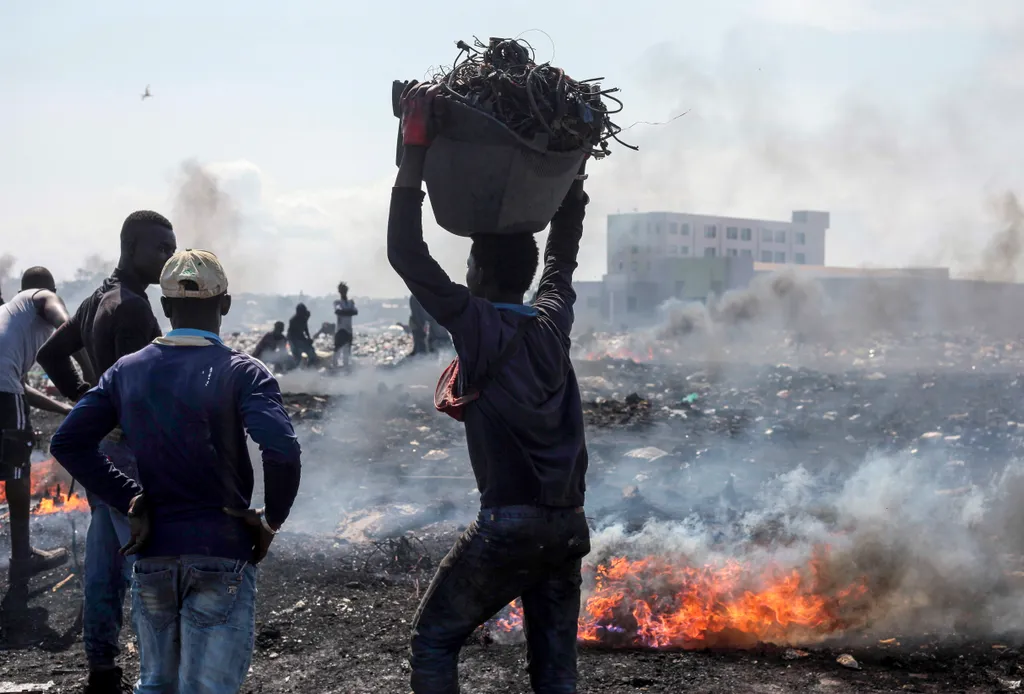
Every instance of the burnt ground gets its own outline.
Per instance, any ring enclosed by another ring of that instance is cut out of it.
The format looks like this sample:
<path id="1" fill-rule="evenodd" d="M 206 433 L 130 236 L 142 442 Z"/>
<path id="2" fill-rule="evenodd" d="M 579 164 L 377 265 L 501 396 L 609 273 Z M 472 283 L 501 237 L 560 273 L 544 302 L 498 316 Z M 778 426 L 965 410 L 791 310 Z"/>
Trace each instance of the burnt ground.
<path id="1" fill-rule="evenodd" d="M 856 369 L 828 372 L 782 367 L 738 369 L 726 377 L 697 370 L 605 361 L 579 365 L 587 406 L 591 460 L 588 508 L 598 515 L 639 522 L 648 517 L 677 517 L 727 497 L 738 507 L 762 478 L 801 464 L 826 474 L 861 461 L 873 451 L 943 448 L 950 458 L 969 459 L 973 465 L 951 467 L 949 487 L 992 476 L 997 465 L 1020 453 L 1024 434 L 1019 375 L 1013 371 Z M 418 594 L 476 504 L 459 428 L 431 412 L 418 389 L 381 388 L 364 395 L 287 397 L 308 457 L 335 450 L 330 476 L 310 467 L 296 507 L 309 510 L 279 537 L 261 572 L 257 646 L 246 692 L 408 692 L 407 637 Z M 796 650 L 766 645 L 748 650 L 658 652 L 585 648 L 580 654 L 581 692 L 983 692 L 1020 690 L 1024 672 L 1020 641 L 1003 636 L 998 641 L 893 633 L 885 641 L 849 636 L 842 646 L 819 645 Z M 3 608 L 0 612 L 0 683 L 55 683 L 52 692 L 73 692 L 85 675 L 80 633 L 81 590 L 71 565 L 34 579 L 26 596 L 12 593 L 2 575 Z M 460 661 L 465 692 L 528 693 L 523 645 L 503 643 L 509 637 L 481 631 L 469 640 Z M 35 520 L 34 532 L 53 543 L 70 544 L 73 519 L 81 555 L 86 517 L 60 514 Z M 375 421 L 377 434 L 336 426 L 336 418 L 360 410 Z M 678 477 L 699 492 L 684 498 L 663 483 Z M 415 510 L 397 519 L 373 510 L 404 504 Z M 850 669 L 836 662 L 839 655 L 852 654 L 860 669 Z M 138 668 L 133 647 L 126 642 L 126 670 Z M 0 524 L 0 553 L 6 554 L 6 531 Z M 52 431 L 53 420 L 38 419 L 38 428 Z"/>
<path id="2" fill-rule="evenodd" d="M 407 637 L 418 594 L 430 577 L 430 570 L 390 573 L 360 570 L 366 553 L 356 548 L 334 546 L 323 537 L 283 533 L 261 571 L 257 641 L 251 673 L 243 692 L 317 692 L 343 694 L 408 692 Z M 865 644 L 841 649 L 824 647 L 796 650 L 765 646 L 745 651 L 642 652 L 585 648 L 580 653 L 581 692 L 625 693 L 644 692 L 770 693 L 797 692 L 979 692 L 1015 691 L 1024 677 L 1024 660 L 1016 645 L 1004 643 L 909 642 L 894 634 L 901 645 Z M 9 596 L 3 612 L 4 646 L 0 681 L 55 683 L 54 692 L 73 692 L 85 673 L 76 623 L 82 596 L 75 580 L 54 591 L 52 587 L 69 573 L 62 569 L 34 580 L 27 612 L 14 609 Z M 459 666 L 465 693 L 524 694 L 530 691 L 524 669 L 525 646 L 490 643 L 483 629 L 466 643 Z M 844 653 L 854 656 L 861 669 L 843 668 L 835 659 Z M 429 541 L 434 559 L 442 554 L 444 533 Z M 133 675 L 138 669 L 134 648 L 129 646 L 125 661 Z"/>

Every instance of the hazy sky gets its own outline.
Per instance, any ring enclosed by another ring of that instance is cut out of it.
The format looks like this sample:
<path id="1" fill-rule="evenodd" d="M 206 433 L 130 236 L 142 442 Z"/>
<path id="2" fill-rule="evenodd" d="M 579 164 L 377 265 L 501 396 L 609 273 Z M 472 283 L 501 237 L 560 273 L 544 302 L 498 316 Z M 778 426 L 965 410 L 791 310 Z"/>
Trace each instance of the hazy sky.
<path id="1" fill-rule="evenodd" d="M 657 209 L 788 219 L 793 208 L 825 209 L 834 212 L 827 253 L 830 264 L 942 263 L 969 270 L 981 245 L 1001 226 L 990 202 L 1003 191 L 1021 189 L 1024 131 L 1024 4 L 1017 0 L 763 0 L 590 2 L 521 0 L 515 4 L 433 2 L 207 2 L 142 3 L 117 0 L 65 2 L 0 4 L 0 191 L 0 251 L 15 254 L 19 267 L 43 263 L 69 277 L 89 253 L 116 258 L 119 224 L 130 210 L 148 206 L 173 216 L 183 163 L 194 159 L 215 175 L 238 209 L 239 225 L 211 248 L 225 257 L 237 289 L 327 293 L 344 277 L 357 295 L 398 295 L 404 290 L 384 259 L 385 226 L 397 124 L 391 113 L 390 84 L 395 78 L 422 78 L 431 66 L 455 59 L 454 40 L 525 33 L 542 59 L 549 59 L 553 37 L 555 63 L 578 77 L 605 76 L 607 85 L 621 86 L 627 108 L 619 122 L 658 121 L 690 108 L 690 114 L 664 127 L 638 126 L 628 134 L 642 151 L 623 150 L 592 167 L 592 206 L 579 276 L 596 279 L 603 272 L 605 213 Z M 462 275 L 467 244 L 431 227 L 427 239 L 450 273 Z M 138 98 L 148 83 L 155 98 Z"/>

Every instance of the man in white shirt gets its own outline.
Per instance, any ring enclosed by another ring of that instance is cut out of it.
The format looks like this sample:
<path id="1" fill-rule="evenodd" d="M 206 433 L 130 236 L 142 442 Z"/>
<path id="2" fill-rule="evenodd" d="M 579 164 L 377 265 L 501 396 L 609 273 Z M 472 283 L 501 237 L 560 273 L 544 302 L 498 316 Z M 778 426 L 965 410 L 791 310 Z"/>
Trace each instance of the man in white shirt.
<path id="1" fill-rule="evenodd" d="M 334 344 L 334 367 L 339 366 L 339 355 L 341 359 L 341 366 L 348 368 L 350 361 L 353 336 L 352 317 L 358 314 L 354 302 L 348 299 L 348 287 L 346 283 L 342 282 L 338 285 L 339 299 L 334 301 L 334 310 L 336 318 L 336 330 Z"/>
<path id="2" fill-rule="evenodd" d="M 21 291 L 0 307 L 0 481 L 4 482 L 10 513 L 11 541 L 11 579 L 24 580 L 35 574 L 55 568 L 67 561 L 67 551 L 62 548 L 50 551 L 33 549 L 30 544 L 30 460 L 35 437 L 30 417 L 30 406 L 61 414 L 70 413 L 71 407 L 50 398 L 26 383 L 27 375 L 35 362 L 38 350 L 56 329 L 69 319 L 66 307 L 56 293 L 53 277 L 44 267 L 32 267 L 22 275 Z"/>

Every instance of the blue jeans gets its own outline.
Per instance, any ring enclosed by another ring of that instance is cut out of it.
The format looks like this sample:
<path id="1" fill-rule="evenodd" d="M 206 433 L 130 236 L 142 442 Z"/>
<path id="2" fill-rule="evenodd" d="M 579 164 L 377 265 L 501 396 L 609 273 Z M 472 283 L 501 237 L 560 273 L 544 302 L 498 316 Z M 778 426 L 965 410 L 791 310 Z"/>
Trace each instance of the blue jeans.
<path id="1" fill-rule="evenodd" d="M 133 622 L 139 642 L 140 660 L 140 677 L 134 689 L 135 694 L 237 694 L 249 670 L 255 638 L 256 567 L 243 561 L 203 556 L 182 556 L 140 559 L 135 565 L 132 587 Z"/>
<path id="2" fill-rule="evenodd" d="M 522 599 L 527 647 L 527 667 L 533 691 L 539 694 L 576 694 L 577 662 L 576 645 L 580 604 L 581 560 L 590 550 L 589 529 L 582 509 L 556 509 L 522 506 L 483 509 L 442 562 L 423 599 L 414 619 L 411 649 L 412 683 L 413 694 L 459 694 L 457 666 L 460 647 L 476 628 L 517 597 Z"/>
<path id="3" fill-rule="evenodd" d="M 128 520 L 123 514 L 101 502 L 94 501 L 87 535 L 84 574 L 85 601 L 83 619 L 83 634 L 84 646 L 90 670 L 95 671 L 112 669 L 119 653 L 119 635 L 122 627 L 124 599 L 130 580 L 134 558 L 120 556 L 119 549 L 131 539 Z"/>

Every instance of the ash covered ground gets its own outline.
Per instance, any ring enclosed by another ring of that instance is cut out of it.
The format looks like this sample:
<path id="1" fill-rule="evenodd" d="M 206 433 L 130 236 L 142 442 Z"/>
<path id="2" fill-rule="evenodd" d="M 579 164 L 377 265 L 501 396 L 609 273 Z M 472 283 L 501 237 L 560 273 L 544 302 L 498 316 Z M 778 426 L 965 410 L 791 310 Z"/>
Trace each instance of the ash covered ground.
<path id="1" fill-rule="evenodd" d="M 593 593 L 593 565 L 614 556 L 659 560 L 667 568 L 741 566 L 750 583 L 739 592 L 761 595 L 765 578 L 813 566 L 817 578 L 786 598 L 825 597 L 825 623 L 795 628 L 708 626 L 699 638 L 677 636 L 661 649 L 630 639 L 581 647 L 581 692 L 982 692 L 1019 690 L 1024 676 L 1020 634 L 1024 618 L 1024 533 L 1018 499 L 1024 477 L 1016 467 L 1024 437 L 1021 391 L 1024 355 L 1020 340 L 988 338 L 972 333 L 843 338 L 821 346 L 795 344 L 787 334 L 759 330 L 757 339 L 709 339 L 688 329 L 624 336 L 589 336 L 580 342 L 577 368 L 584 394 L 591 457 L 587 509 L 595 531 L 587 589 Z M 289 373 L 280 380 L 304 447 L 303 485 L 291 519 L 261 569 L 256 652 L 244 692 L 406 692 L 408 623 L 436 564 L 475 511 L 477 497 L 459 426 L 430 407 L 439 360 L 400 363 L 392 357 L 406 349 L 403 336 L 388 332 L 360 336 L 358 368 L 344 376 Z M 48 691 L 73 691 L 85 674 L 80 631 L 81 592 L 75 563 L 33 580 L 25 596 L 2 584 L 0 682 L 54 684 Z M 469 639 L 460 664 L 465 692 L 528 692 L 521 636 L 493 622 Z M 87 515 L 68 513 L 36 517 L 33 530 L 39 545 L 73 544 L 81 559 Z M 656 588 L 670 599 L 686 587 L 661 572 Z M 134 673 L 138 659 L 125 629 L 126 669 Z M 0 557 L 8 553 L 6 529 L 0 524 Z M 39 417 L 36 426 L 50 432 L 56 422 Z M 627 631 L 637 625 L 619 614 Z"/>

